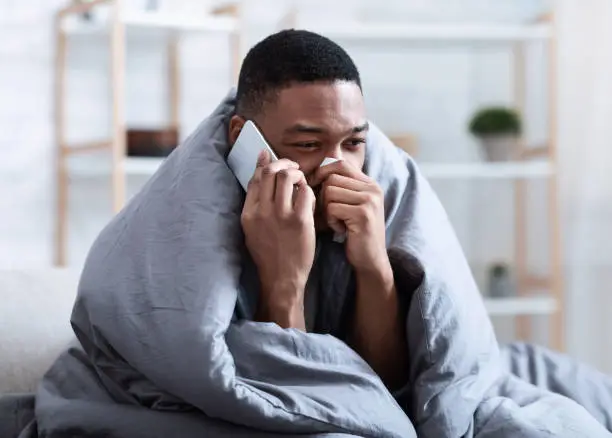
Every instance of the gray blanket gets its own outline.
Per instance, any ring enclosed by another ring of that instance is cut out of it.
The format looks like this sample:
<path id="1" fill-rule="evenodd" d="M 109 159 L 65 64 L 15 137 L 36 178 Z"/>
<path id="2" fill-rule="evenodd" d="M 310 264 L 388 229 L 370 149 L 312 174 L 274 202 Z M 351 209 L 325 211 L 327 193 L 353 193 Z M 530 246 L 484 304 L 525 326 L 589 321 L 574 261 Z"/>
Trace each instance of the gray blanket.
<path id="1" fill-rule="evenodd" d="M 504 362 L 483 303 L 443 209 L 411 159 L 396 148 L 375 126 L 369 135 L 365 171 L 379 182 L 385 193 L 388 246 L 397 278 L 398 292 L 406 303 L 406 334 L 410 365 L 406 387 L 392 396 L 369 366 L 335 334 L 350 299 L 350 269 L 336 251 L 321 273 L 323 312 L 319 333 L 306 333 L 248 321 L 248 314 L 257 292 L 244 274 L 246 258 L 239 220 L 244 194 L 224 161 L 227 151 L 226 124 L 234 108 L 231 94 L 165 162 L 144 188 L 104 230 L 91 249 L 82 276 L 72 318 L 79 344 L 62 355 L 44 378 L 38 390 L 35 412 L 38 432 L 43 437 L 79 436 L 124 438 L 151 437 L 252 437 L 279 436 L 454 437 L 603 437 L 611 435 L 586 409 L 573 401 L 513 376 Z"/>

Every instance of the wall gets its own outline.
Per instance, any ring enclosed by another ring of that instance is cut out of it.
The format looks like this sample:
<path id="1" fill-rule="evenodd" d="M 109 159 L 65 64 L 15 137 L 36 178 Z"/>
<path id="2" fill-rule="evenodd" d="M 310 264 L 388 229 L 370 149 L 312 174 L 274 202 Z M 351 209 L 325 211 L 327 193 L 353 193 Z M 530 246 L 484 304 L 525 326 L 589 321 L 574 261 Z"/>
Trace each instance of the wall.
<path id="1" fill-rule="evenodd" d="M 595 362 L 604 369 L 612 371 L 612 353 L 609 335 L 612 331 L 610 286 L 612 282 L 612 202 L 612 175 L 610 168 L 612 153 L 609 142 L 612 135 L 612 101 L 608 98 L 612 93 L 612 59 L 610 55 L 612 48 L 612 3 L 606 0 L 591 0 L 588 8 L 571 0 L 562 0 L 559 4 L 559 57 L 558 61 L 560 88 L 559 124 L 560 164 L 563 177 L 561 181 L 562 200 L 563 238 L 568 266 L 567 277 L 568 303 L 568 322 L 574 328 L 569 334 L 569 341 L 573 352 L 581 357 L 596 358 Z"/>
<path id="2" fill-rule="evenodd" d="M 53 55 L 51 41 L 52 12 L 60 2 L 28 2 L 26 8 L 21 1 L 3 0 L 0 4 L 0 75 L 0 148 L 4 153 L 0 163 L 0 210 L 2 214 L 0 226 L 0 261 L 2 265 L 21 263 L 45 264 L 49 262 L 49 247 L 51 239 L 51 210 L 52 200 L 51 183 L 52 137 L 52 87 L 51 64 Z"/>

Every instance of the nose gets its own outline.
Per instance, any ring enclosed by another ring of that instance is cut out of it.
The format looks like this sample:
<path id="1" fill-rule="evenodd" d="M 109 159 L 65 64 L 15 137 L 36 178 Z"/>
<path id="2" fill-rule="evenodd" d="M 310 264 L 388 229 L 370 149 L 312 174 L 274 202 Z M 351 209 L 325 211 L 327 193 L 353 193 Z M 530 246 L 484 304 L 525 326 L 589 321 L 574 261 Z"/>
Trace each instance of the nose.
<path id="1" fill-rule="evenodd" d="M 338 144 L 340 145 L 336 145 L 329 150 L 327 156 L 327 157 L 332 158 L 339 160 L 343 160 L 342 145 Z"/>

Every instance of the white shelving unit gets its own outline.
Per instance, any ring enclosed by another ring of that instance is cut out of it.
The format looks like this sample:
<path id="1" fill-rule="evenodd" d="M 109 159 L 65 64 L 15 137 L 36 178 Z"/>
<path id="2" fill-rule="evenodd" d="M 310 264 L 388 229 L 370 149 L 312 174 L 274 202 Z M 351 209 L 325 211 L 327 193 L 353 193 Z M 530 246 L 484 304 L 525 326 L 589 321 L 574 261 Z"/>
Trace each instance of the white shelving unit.
<path id="1" fill-rule="evenodd" d="M 519 315 L 546 316 L 554 314 L 558 309 L 558 304 L 554 297 L 544 296 L 523 297 L 503 298 L 484 298 L 485 306 L 488 312 L 492 316 L 515 316 Z"/>
<path id="2" fill-rule="evenodd" d="M 113 163 L 106 157 L 94 156 L 75 156 L 69 159 L 67 165 L 69 175 L 71 180 L 76 180 L 89 178 L 108 177 L 112 171 Z M 149 177 L 153 175 L 162 164 L 165 159 L 156 157 L 126 157 L 123 163 L 123 169 L 125 176 Z"/>

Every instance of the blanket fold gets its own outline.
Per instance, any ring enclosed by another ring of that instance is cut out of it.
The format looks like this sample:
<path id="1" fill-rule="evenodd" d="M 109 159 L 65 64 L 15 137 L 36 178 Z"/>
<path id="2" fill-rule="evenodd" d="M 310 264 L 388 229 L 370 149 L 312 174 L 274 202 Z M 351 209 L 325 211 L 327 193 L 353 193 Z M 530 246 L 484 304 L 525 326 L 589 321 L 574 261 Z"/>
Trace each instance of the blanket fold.
<path id="1" fill-rule="evenodd" d="M 518 384 L 503 365 L 492 327 L 464 257 L 439 201 L 412 161 L 373 125 L 369 134 L 365 170 L 384 189 L 388 247 L 396 273 L 398 293 L 406 304 L 406 327 L 410 360 L 409 383 L 393 397 L 364 360 L 335 336 L 282 329 L 274 324 L 253 323 L 235 316 L 247 314 L 256 300 L 243 274 L 244 250 L 240 219 L 244 193 L 224 161 L 228 150 L 227 123 L 235 108 L 233 91 L 181 146 L 174 151 L 145 186 L 99 235 L 86 261 L 71 321 L 80 345 L 63 355 L 46 376 L 37 395 L 36 415 L 41 436 L 56 437 L 68 432 L 90 436 L 130 437 L 175 436 L 207 436 L 211 437 L 283 435 L 393 437 L 477 437 L 544 436 L 549 432 L 570 438 L 604 436 L 605 430 L 577 404 L 522 382 Z M 351 279 L 340 252 L 326 264 L 335 268 L 323 272 L 323 311 L 318 324 L 323 333 L 335 333 L 350 294 L 341 295 Z M 107 414 L 114 422 L 100 421 Z"/>

